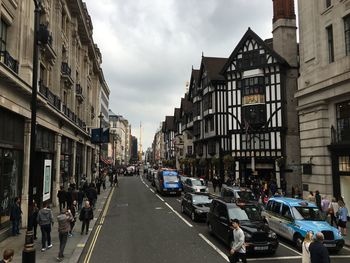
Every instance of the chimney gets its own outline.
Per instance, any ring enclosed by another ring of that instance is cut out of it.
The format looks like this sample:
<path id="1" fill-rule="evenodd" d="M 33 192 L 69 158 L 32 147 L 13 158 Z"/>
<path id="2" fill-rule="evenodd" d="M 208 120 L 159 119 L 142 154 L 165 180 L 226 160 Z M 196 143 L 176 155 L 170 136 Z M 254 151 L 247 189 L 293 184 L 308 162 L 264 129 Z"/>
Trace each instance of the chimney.
<path id="1" fill-rule="evenodd" d="M 291 66 L 296 67 L 298 66 L 297 56 L 296 23 L 296 18 L 294 6 L 294 0 L 272 0 L 273 2 L 273 40 L 273 49 L 287 61 Z"/>

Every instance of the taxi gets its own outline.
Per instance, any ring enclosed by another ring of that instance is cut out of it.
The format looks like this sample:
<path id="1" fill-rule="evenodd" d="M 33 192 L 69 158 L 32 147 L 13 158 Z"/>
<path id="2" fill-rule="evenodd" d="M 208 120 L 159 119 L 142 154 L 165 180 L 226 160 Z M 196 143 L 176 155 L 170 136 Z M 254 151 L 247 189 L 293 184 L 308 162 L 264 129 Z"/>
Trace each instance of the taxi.
<path id="1" fill-rule="evenodd" d="M 296 246 L 301 249 L 303 240 L 307 232 L 311 231 L 315 234 L 321 231 L 324 235 L 324 245 L 330 250 L 337 252 L 341 250 L 344 245 L 344 240 L 340 232 L 336 228 L 331 226 L 328 222 L 326 222 L 319 208 L 313 203 L 306 202 L 306 200 L 282 197 L 271 197 L 269 200 L 264 211 L 262 211 L 262 216 L 264 217 L 270 228 L 272 230 L 279 235 L 285 238 L 295 242 Z"/>

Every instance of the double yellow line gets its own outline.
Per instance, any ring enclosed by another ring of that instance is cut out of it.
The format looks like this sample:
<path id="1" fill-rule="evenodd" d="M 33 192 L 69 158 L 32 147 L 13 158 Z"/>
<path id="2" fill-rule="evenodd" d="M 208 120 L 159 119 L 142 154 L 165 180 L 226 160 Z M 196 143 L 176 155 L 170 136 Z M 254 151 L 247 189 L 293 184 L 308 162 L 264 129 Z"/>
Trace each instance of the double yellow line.
<path id="1" fill-rule="evenodd" d="M 104 222 L 105 218 L 106 215 L 109 208 L 110 203 L 114 192 L 115 188 L 113 188 L 109 196 L 103 212 L 99 222 L 98 224 L 92 240 L 89 247 L 88 251 L 83 262 L 85 263 L 89 263 L 90 261 L 91 256 L 95 246 L 98 236 Z"/>

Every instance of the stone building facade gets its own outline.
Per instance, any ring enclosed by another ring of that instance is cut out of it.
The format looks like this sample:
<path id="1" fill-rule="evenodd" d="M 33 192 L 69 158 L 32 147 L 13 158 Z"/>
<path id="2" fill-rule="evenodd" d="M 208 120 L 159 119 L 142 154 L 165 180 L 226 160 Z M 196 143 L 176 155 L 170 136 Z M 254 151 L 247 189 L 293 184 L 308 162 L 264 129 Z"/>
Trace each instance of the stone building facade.
<path id="1" fill-rule="evenodd" d="M 91 142 L 91 129 L 99 126 L 97 116 L 100 111 L 100 90 L 102 86 L 110 93 L 104 80 L 101 68 L 102 59 L 101 54 L 92 37 L 92 23 L 85 4 L 80 0 L 43 0 L 40 18 L 40 28 L 48 34 L 48 43 L 40 44 L 38 77 L 37 120 L 37 136 L 35 154 L 36 162 L 33 181 L 33 185 L 29 186 L 29 177 L 31 105 L 33 62 L 34 1 L 2 0 L 1 4 L 0 88 L 0 201 L 1 205 L 0 228 L 4 231 L 9 225 L 9 208 L 14 197 L 22 196 L 23 226 L 26 226 L 28 194 L 29 187 L 33 188 L 34 199 L 41 205 L 44 197 L 56 204 L 56 193 L 60 185 L 79 182 L 81 174 L 87 175 L 90 180 L 96 168 L 97 156 L 97 148 Z M 51 179 L 44 183 L 44 177 Z M 47 189 L 43 192 L 44 184 Z"/>
<path id="2" fill-rule="evenodd" d="M 350 55 L 350 0 L 315 0 L 299 1 L 299 15 L 300 55 L 300 75 L 297 95 L 300 126 L 301 152 L 301 160 L 303 164 L 303 184 L 304 196 L 309 191 L 319 190 L 323 194 L 330 196 L 343 196 L 346 203 L 350 204 Z"/>

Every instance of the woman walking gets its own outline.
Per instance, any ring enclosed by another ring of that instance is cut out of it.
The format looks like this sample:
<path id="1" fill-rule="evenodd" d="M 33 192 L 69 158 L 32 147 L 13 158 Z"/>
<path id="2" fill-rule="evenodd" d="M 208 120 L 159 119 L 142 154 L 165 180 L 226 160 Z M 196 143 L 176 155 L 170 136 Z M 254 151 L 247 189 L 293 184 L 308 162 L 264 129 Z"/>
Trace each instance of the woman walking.
<path id="1" fill-rule="evenodd" d="M 313 233 L 314 232 L 310 231 L 308 232 L 307 232 L 304 240 L 302 246 L 302 263 L 310 263 L 311 261 L 309 247 L 313 240 Z"/>
<path id="2" fill-rule="evenodd" d="M 338 215 L 338 228 L 340 232 L 341 232 L 343 236 L 345 236 L 347 235 L 347 231 L 346 226 L 348 214 L 348 210 L 346 207 L 344 202 L 340 200 L 338 202 L 339 206 Z"/>
<path id="3" fill-rule="evenodd" d="M 335 226 L 337 225 L 337 220 L 336 215 L 338 214 L 339 206 L 337 201 L 335 197 L 333 197 L 331 203 L 330 202 L 328 211 L 331 217 L 331 225 L 332 227 L 334 222 Z"/>

